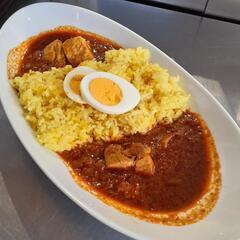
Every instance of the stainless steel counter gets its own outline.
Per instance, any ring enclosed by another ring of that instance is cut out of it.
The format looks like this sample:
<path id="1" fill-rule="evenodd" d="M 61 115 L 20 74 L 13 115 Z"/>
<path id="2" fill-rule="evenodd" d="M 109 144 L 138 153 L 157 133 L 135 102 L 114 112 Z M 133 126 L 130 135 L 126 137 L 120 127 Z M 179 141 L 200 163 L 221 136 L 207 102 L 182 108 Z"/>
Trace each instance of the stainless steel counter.
<path id="1" fill-rule="evenodd" d="M 207 4 L 207 0 L 175 0 L 152 0 L 155 2 L 166 4 L 168 4 L 174 6 L 180 7 L 188 9 L 196 10 L 202 12 L 204 12 L 205 8 Z"/>
<path id="2" fill-rule="evenodd" d="M 67 239 L 76 240 L 108 239 L 115 240 L 129 239 L 129 238 L 109 228 L 89 215 L 76 205 L 51 183 L 35 164 L 21 144 L 10 126 L 2 107 L 0 107 L 0 240 L 7 240 L 18 239 L 43 240 L 54 239 L 63 240 Z M 232 116 L 240 125 L 240 47 L 239 43 L 240 35 L 240 26 L 219 21 L 206 19 L 195 16 L 129 2 L 121 0 L 99 0 L 69 1 L 61 1 L 89 8 L 115 20 L 135 31 L 157 46 L 172 57 L 191 73 L 216 80 L 222 88 L 228 102 Z M 21 1 L 20 6 L 40 1 Z"/>
<path id="3" fill-rule="evenodd" d="M 215 16 L 224 17 L 225 18 L 237 20 L 239 23 L 240 19 L 240 13 L 239 15 L 240 9 L 240 1 L 238 0 L 209 0 L 206 9 L 205 13 L 211 15 Z"/>

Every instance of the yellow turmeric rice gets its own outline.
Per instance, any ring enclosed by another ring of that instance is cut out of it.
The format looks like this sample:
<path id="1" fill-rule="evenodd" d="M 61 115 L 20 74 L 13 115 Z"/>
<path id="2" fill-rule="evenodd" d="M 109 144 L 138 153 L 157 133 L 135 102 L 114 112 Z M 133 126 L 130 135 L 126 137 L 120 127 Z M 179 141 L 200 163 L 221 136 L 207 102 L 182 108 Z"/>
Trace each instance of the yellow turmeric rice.
<path id="1" fill-rule="evenodd" d="M 106 53 L 104 62 L 98 62 L 93 60 L 82 62 L 81 65 L 90 67 L 96 70 L 110 72 L 124 78 L 129 81 L 139 90 L 141 97 L 140 103 L 132 110 L 124 114 L 118 115 L 108 115 L 100 112 L 87 105 L 82 105 L 73 101 L 66 96 L 63 87 L 63 81 L 67 73 L 72 70 L 72 66 L 66 66 L 62 68 L 52 68 L 52 70 L 44 72 L 31 72 L 15 78 L 11 81 L 12 85 L 17 89 L 21 104 L 23 107 L 25 117 L 31 125 L 39 142 L 49 149 L 60 152 L 65 150 L 69 150 L 84 143 L 95 140 L 105 140 L 116 139 L 127 134 L 133 134 L 139 132 L 144 133 L 150 129 L 159 122 L 171 122 L 180 116 L 184 110 L 188 109 L 188 103 L 189 97 L 179 85 L 179 78 L 170 76 L 167 69 L 163 69 L 157 64 L 153 64 L 149 62 L 150 54 L 147 49 L 139 48 L 129 49 L 111 50 Z"/>

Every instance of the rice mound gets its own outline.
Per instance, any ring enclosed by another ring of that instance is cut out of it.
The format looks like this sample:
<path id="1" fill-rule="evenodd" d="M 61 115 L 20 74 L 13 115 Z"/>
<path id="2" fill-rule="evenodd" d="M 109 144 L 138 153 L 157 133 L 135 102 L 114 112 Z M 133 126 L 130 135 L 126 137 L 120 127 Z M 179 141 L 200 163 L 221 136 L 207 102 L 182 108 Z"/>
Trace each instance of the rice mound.
<path id="1" fill-rule="evenodd" d="M 159 122 L 170 123 L 180 116 L 188 107 L 189 96 L 185 92 L 179 85 L 179 78 L 170 76 L 167 69 L 163 69 L 157 64 L 149 63 L 150 54 L 148 50 L 140 48 L 129 49 L 111 50 L 105 53 L 105 62 L 98 62 L 94 60 L 86 61 L 81 63 L 82 66 L 88 66 L 97 70 L 102 71 L 110 72 L 124 78 L 130 82 L 139 90 L 141 97 L 140 103 L 132 110 L 124 114 L 118 115 L 110 115 L 102 113 L 92 108 L 91 106 L 78 104 L 67 97 L 63 89 L 63 81 L 67 73 L 73 69 L 69 65 L 62 68 L 53 68 L 49 71 L 41 73 L 32 71 L 23 75 L 22 77 L 15 77 L 10 83 L 17 89 L 21 105 L 23 106 L 25 117 L 31 125 L 36 134 L 37 140 L 46 147 L 51 150 L 59 152 L 72 149 L 78 145 L 94 140 L 105 140 L 116 139 L 127 134 L 133 134 L 139 132 L 144 133 L 150 129 Z"/>

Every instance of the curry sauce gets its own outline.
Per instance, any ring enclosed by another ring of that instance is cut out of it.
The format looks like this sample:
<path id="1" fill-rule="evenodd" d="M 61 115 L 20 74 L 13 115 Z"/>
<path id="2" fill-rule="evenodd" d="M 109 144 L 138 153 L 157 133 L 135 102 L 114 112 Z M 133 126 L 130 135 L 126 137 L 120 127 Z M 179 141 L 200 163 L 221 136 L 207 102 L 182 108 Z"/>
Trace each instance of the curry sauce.
<path id="1" fill-rule="evenodd" d="M 63 42 L 68 39 L 75 37 L 80 36 L 87 40 L 91 47 L 94 56 L 97 61 L 104 60 L 105 52 L 112 49 L 119 49 L 121 46 L 114 42 L 110 40 L 103 38 L 99 37 L 98 35 L 88 34 L 88 32 L 80 32 L 72 30 L 70 31 L 68 30 L 64 31 L 60 30 L 62 31 L 58 31 L 48 32 L 38 37 L 34 40 L 28 48 L 22 60 L 21 67 L 19 71 L 20 76 L 30 71 L 30 70 L 43 72 L 48 70 L 55 66 L 44 59 L 43 54 L 45 47 L 52 42 L 57 39 Z M 70 64 L 67 60 L 66 64 Z"/>
<path id="2" fill-rule="evenodd" d="M 69 166 L 73 172 L 75 176 L 79 176 L 79 181 L 84 181 L 95 190 L 101 194 L 125 204 L 131 207 L 156 212 L 173 212 L 182 210 L 190 207 L 196 203 L 208 189 L 209 180 L 211 175 L 211 162 L 208 149 L 210 146 L 198 115 L 187 111 L 185 114 L 172 124 L 160 124 L 145 134 L 136 134 L 131 136 L 127 136 L 118 141 L 104 142 L 95 142 L 87 144 L 69 151 L 65 151 L 59 154 Z M 136 173 L 134 169 L 122 170 L 115 170 L 107 169 L 104 158 L 104 150 L 110 144 L 117 144 L 123 146 L 127 146 L 132 143 L 141 143 L 152 148 L 152 156 L 155 166 L 155 173 L 151 176 L 146 176 Z M 161 143 L 165 136 L 174 133 L 174 137 L 168 142 L 167 146 Z"/>

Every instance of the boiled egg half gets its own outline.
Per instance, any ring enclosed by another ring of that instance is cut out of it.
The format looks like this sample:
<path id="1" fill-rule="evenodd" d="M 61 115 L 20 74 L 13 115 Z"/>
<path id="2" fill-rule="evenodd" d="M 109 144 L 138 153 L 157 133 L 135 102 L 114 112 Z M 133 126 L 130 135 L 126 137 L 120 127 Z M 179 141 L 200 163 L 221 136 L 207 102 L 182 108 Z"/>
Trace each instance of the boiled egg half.
<path id="1" fill-rule="evenodd" d="M 139 92 L 131 83 L 124 79 L 120 77 L 110 73 L 104 72 L 99 72 L 95 71 L 84 76 L 80 83 L 80 90 L 82 99 L 86 102 L 91 106 L 101 112 L 109 114 L 122 114 L 127 112 L 134 108 L 138 104 L 140 100 L 140 96 Z"/>
<path id="2" fill-rule="evenodd" d="M 91 68 L 83 66 L 80 66 L 75 68 L 67 74 L 64 80 L 63 87 L 66 94 L 70 99 L 74 101 L 82 104 L 86 104 L 87 103 L 83 100 L 82 95 L 80 89 L 80 83 L 83 78 L 84 77 L 88 74 L 95 72 L 95 70 Z"/>

